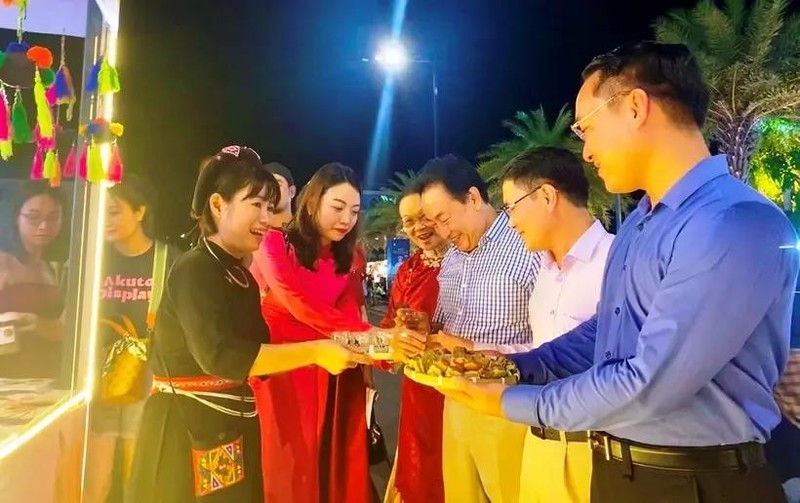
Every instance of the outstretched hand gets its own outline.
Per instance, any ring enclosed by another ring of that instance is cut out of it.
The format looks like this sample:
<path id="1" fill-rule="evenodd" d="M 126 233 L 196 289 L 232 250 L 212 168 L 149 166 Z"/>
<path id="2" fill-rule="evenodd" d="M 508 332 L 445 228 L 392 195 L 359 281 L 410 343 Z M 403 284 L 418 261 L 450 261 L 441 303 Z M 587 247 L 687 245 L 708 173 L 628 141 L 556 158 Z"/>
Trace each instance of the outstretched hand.
<path id="1" fill-rule="evenodd" d="M 321 340 L 317 348 L 316 363 L 332 374 L 337 375 L 347 369 L 354 368 L 359 364 L 372 365 L 373 361 L 368 355 L 352 351 L 346 347 L 332 340 Z"/>
<path id="2" fill-rule="evenodd" d="M 447 385 L 436 388 L 446 397 L 452 399 L 482 413 L 498 417 L 504 417 L 502 406 L 502 396 L 507 387 L 506 385 L 499 383 L 476 383 L 467 378 L 460 377 L 448 379 Z"/>

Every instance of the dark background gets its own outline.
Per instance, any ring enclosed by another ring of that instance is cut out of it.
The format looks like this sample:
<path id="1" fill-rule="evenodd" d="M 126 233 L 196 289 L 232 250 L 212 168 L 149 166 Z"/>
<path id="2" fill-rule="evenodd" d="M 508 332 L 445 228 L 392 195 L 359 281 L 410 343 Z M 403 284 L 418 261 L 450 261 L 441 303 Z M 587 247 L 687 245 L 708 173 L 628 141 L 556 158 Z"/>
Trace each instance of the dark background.
<path id="1" fill-rule="evenodd" d="M 174 237 L 189 228 L 188 210 L 195 176 L 201 158 L 230 143 L 255 147 L 265 161 L 279 160 L 291 169 L 300 185 L 324 162 L 339 161 L 354 167 L 366 180 L 366 188 L 379 189 L 394 172 L 420 168 L 432 154 L 431 74 L 429 65 L 413 65 L 396 78 L 388 154 L 381 158 L 376 172 L 364 175 L 385 75 L 374 64 L 362 62 L 391 31 L 393 0 L 123 0 L 117 64 L 123 85 L 116 104 L 116 118 L 126 126 L 120 146 L 126 171 L 149 176 L 159 191 L 159 234 Z M 670 8 L 693 6 L 696 0 L 410 0 L 401 34 L 414 57 L 436 60 L 439 85 L 439 154 L 453 152 L 472 159 L 493 143 L 509 137 L 501 124 L 519 110 L 532 110 L 542 105 L 551 119 L 564 104 L 571 105 L 580 83 L 580 71 L 592 56 L 631 41 L 652 37 L 651 23 Z M 73 75 L 80 75 L 80 39 L 70 39 L 71 66 Z M 23 146 L 11 172 L 24 177 L 31 164 Z M 58 53 L 58 37 L 51 37 L 44 43 Z"/>

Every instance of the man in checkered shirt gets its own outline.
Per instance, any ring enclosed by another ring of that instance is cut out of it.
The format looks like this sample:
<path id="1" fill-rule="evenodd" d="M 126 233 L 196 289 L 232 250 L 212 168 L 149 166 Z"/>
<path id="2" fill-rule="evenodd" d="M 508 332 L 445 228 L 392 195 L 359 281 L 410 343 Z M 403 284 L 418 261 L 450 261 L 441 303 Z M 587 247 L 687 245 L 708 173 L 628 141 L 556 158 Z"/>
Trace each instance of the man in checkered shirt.
<path id="1" fill-rule="evenodd" d="M 442 324 L 444 333 L 453 334 L 478 343 L 493 345 L 528 344 L 532 343 L 532 333 L 528 321 L 528 305 L 540 263 L 539 255 L 528 251 L 519 235 L 508 226 L 508 217 L 504 212 L 498 213 L 488 202 L 487 184 L 471 164 L 452 155 L 428 161 L 422 170 L 419 185 L 425 216 L 434 222 L 437 232 L 454 244 L 443 260 L 439 277 L 440 292 L 434 323 Z M 482 414 L 450 400 L 445 400 L 443 425 L 443 470 L 446 501 L 456 503 L 484 502 L 488 500 L 494 503 L 514 503 L 518 502 L 521 459 L 526 426 Z"/>

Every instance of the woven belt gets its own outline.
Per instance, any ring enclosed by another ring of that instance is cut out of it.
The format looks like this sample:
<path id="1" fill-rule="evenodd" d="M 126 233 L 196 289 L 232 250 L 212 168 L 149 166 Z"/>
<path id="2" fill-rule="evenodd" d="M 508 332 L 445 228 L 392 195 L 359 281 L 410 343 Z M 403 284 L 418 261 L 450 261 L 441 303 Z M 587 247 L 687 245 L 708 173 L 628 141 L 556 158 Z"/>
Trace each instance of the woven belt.
<path id="1" fill-rule="evenodd" d="M 602 452 L 606 460 L 629 461 L 634 465 L 667 470 L 684 470 L 689 471 L 743 469 L 760 467 L 767 463 L 762 444 L 753 442 L 723 446 L 703 447 L 663 447 L 634 443 L 599 432 L 592 432 L 591 439 L 591 447 L 595 450 Z"/>
<path id="2" fill-rule="evenodd" d="M 177 390 L 196 392 L 215 392 L 228 391 L 243 386 L 242 382 L 233 381 L 213 376 L 207 376 L 175 377 L 171 378 L 156 375 L 153 378 L 154 385 L 161 385 L 173 387 Z"/>
<path id="3" fill-rule="evenodd" d="M 589 438 L 589 432 L 585 431 L 573 432 L 565 432 L 549 428 L 531 426 L 530 431 L 532 435 L 543 440 L 564 441 L 569 443 L 582 442 L 587 442 Z"/>
<path id="4" fill-rule="evenodd" d="M 255 398 L 251 396 L 235 395 L 219 392 L 243 386 L 243 383 L 212 378 L 205 380 L 194 378 L 175 378 L 171 380 L 155 375 L 152 388 L 152 393 L 165 393 L 188 397 L 212 409 L 225 414 L 236 417 L 253 418 L 259 414 L 255 408 Z M 209 398 L 234 402 L 238 402 L 240 406 L 246 403 L 253 404 L 253 411 L 243 411 L 234 409 L 209 400 Z M 218 391 L 208 391 L 214 388 Z"/>

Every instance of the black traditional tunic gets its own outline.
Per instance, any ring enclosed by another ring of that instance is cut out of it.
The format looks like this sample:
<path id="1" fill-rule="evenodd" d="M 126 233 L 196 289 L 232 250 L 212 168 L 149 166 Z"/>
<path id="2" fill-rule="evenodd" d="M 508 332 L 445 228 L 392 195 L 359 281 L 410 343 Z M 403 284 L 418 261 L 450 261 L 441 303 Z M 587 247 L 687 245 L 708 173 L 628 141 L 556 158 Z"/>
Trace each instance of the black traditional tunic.
<path id="1" fill-rule="evenodd" d="M 269 341 L 268 328 L 261 315 L 259 290 L 253 277 L 243 268 L 236 269 L 240 262 L 212 243 L 207 243 L 219 259 L 215 258 L 202 242 L 178 259 L 169 273 L 157 318 L 150 361 L 155 375 L 172 377 L 215 376 L 243 383 L 240 389 L 226 390 L 225 394 L 253 396 L 246 379 L 262 344 Z M 263 499 L 258 418 L 235 417 L 215 410 L 189 397 L 157 392 L 147 399 L 137 442 L 127 501 L 134 503 L 179 503 L 195 501 L 189 430 L 195 438 L 213 439 L 226 432 L 235 431 L 243 435 L 244 467 L 244 480 L 200 499 L 209 502 L 261 503 Z M 225 400 L 212 400 L 224 406 L 245 412 L 254 411 L 254 403 Z M 244 288 L 227 278 L 226 268 L 231 269 L 240 280 L 246 276 L 250 286 Z"/>

